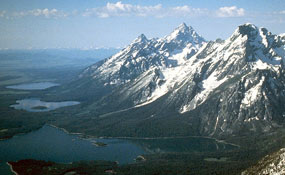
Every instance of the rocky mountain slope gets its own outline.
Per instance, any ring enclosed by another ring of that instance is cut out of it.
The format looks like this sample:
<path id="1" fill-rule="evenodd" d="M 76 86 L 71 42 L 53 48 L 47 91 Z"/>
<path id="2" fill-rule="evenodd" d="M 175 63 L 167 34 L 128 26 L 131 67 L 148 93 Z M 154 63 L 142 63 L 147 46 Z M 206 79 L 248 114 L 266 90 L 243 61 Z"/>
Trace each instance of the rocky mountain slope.
<path id="1" fill-rule="evenodd" d="M 242 172 L 242 175 L 281 175 L 285 174 L 285 149 L 283 148 L 278 151 L 270 155 L 268 155 L 261 160 L 255 165 Z"/>
<path id="2" fill-rule="evenodd" d="M 70 87 L 77 91 L 79 96 L 88 96 L 88 105 L 84 114 L 81 118 L 92 116 L 92 121 L 85 120 L 87 128 L 100 135 L 137 135 L 141 136 L 152 135 L 201 135 L 217 137 L 231 135 L 238 135 L 242 133 L 261 132 L 268 132 L 283 125 L 285 114 L 285 35 L 275 35 L 264 28 L 259 28 L 252 24 L 240 25 L 226 41 L 219 40 L 207 42 L 190 27 L 182 24 L 169 35 L 160 39 L 147 39 L 144 35 L 140 36 L 124 49 L 110 58 L 88 67 Z M 121 127 L 125 129 L 122 133 Z"/>

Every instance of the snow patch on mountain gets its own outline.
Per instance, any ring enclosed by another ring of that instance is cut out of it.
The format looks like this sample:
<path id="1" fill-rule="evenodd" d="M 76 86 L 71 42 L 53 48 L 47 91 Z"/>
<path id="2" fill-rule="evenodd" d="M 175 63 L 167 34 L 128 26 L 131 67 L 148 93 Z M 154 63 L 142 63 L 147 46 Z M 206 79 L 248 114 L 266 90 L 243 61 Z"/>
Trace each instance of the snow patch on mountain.
<path id="1" fill-rule="evenodd" d="M 262 85 L 264 81 L 265 78 L 263 76 L 259 83 L 255 86 L 251 88 L 245 92 L 243 100 L 241 102 L 241 108 L 244 107 L 248 107 L 250 106 L 260 97 L 261 93 Z"/>
<path id="2" fill-rule="evenodd" d="M 194 97 L 190 102 L 191 103 L 185 104 L 187 105 L 182 106 L 179 112 L 181 113 L 185 113 L 186 112 L 194 109 L 205 101 L 211 92 L 228 79 L 226 77 L 220 80 L 217 79 L 217 75 L 213 73 L 206 79 L 202 81 L 201 86 L 203 90 Z"/>
<path id="3" fill-rule="evenodd" d="M 161 70 L 161 73 L 163 77 L 163 81 L 164 80 L 166 81 L 160 86 L 155 89 L 151 96 L 150 96 L 142 103 L 135 106 L 138 107 L 146 105 L 156 100 L 160 97 L 164 95 L 172 89 L 177 81 L 182 80 L 180 79 L 185 77 L 184 76 L 182 76 L 186 74 L 186 72 L 181 70 L 181 67 L 174 67 L 170 68 L 165 68 Z"/>
<path id="4" fill-rule="evenodd" d="M 189 75 L 193 74 L 200 66 L 203 62 L 203 60 L 197 60 L 194 55 L 191 59 L 183 59 L 185 57 L 181 57 L 179 58 L 184 60 L 182 62 L 181 60 L 181 65 L 176 67 L 164 68 L 160 69 L 165 81 L 162 85 L 155 89 L 155 90 L 152 94 L 144 103 L 140 104 L 139 104 L 135 107 L 138 107 L 151 103 L 159 98 L 172 90 L 176 92 L 185 84 L 182 82 L 187 82 L 188 76 Z M 186 47 L 184 52 L 189 52 L 188 47 L 187 49 Z M 203 48 L 207 47 L 205 43 L 202 47 Z M 183 54 L 179 53 L 181 54 L 176 55 L 177 57 L 183 55 Z"/>
<path id="5" fill-rule="evenodd" d="M 171 53 L 173 54 L 169 56 L 169 59 L 172 60 L 176 60 L 179 66 L 180 65 L 181 65 L 186 62 L 188 58 L 194 55 L 199 50 L 200 46 L 191 44 L 190 42 L 183 50 L 178 50 L 178 51 L 176 50 Z"/>
<path id="6" fill-rule="evenodd" d="M 256 117 L 249 118 L 244 120 L 244 122 L 250 122 L 255 120 L 259 120 L 259 119 L 256 115 Z"/>

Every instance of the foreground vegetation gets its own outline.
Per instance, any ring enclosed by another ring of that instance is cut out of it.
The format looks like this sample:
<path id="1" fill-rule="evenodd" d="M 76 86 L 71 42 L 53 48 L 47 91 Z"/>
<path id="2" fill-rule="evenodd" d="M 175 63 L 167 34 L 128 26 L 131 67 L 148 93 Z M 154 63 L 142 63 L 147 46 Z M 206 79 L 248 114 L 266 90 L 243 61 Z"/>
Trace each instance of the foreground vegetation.
<path id="1" fill-rule="evenodd" d="M 210 174 L 225 175 L 237 175 L 254 163 L 259 157 L 257 152 L 237 150 L 237 151 L 206 153 L 193 152 L 185 153 L 168 153 L 144 155 L 145 160 L 135 162 L 131 164 L 121 165 L 114 162 L 92 161 L 75 162 L 70 164 L 66 164 L 33 160 L 24 160 L 16 162 L 11 162 L 13 169 L 21 175 L 32 175 L 33 173 L 40 174 L 67 174 L 67 173 L 95 175 L 107 174 L 128 175 L 177 175 L 175 174 L 184 175 L 206 175 Z M 216 159 L 211 159 L 208 157 L 216 157 Z M 220 156 L 226 156 L 226 159 Z"/>

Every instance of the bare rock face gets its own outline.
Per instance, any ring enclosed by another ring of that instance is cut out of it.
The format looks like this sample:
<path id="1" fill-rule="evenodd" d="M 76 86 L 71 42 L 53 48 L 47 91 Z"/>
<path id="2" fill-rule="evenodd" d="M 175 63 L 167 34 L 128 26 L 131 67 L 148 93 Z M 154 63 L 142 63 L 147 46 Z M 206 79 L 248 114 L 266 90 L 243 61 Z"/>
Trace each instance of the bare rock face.
<path id="1" fill-rule="evenodd" d="M 270 155 L 268 155 L 261 160 L 255 165 L 254 166 L 249 168 L 243 172 L 242 171 L 242 175 L 284 175 L 285 173 L 285 148 L 282 148 L 277 152 Z"/>

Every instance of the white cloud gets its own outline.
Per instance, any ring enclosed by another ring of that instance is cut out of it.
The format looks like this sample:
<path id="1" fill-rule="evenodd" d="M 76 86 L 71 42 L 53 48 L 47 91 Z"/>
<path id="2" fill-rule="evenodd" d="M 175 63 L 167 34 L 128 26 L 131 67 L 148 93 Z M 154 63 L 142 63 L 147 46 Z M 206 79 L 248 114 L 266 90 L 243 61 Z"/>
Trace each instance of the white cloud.
<path id="1" fill-rule="evenodd" d="M 184 6 L 180 6 L 174 7 L 173 6 L 172 11 L 176 13 L 180 13 L 185 15 L 190 14 L 191 10 L 189 6 L 185 5 Z"/>
<path id="2" fill-rule="evenodd" d="M 151 6 L 143 6 L 139 5 L 125 4 L 120 1 L 119 2 L 113 3 L 107 3 L 106 6 L 97 8 L 87 9 L 85 11 L 82 15 L 85 16 L 93 16 L 103 18 L 105 18 L 117 16 L 141 16 L 143 17 L 148 16 L 159 17 L 157 18 L 176 16 L 176 17 L 187 16 L 191 17 L 194 16 L 199 16 L 203 15 L 208 14 L 208 9 L 193 8 L 187 5 L 174 7 L 164 8 L 163 8 L 161 4 L 159 4 Z"/>
<path id="3" fill-rule="evenodd" d="M 229 7 L 223 7 L 219 8 L 219 9 L 216 13 L 217 17 L 241 17 L 245 15 L 245 10 L 242 8 L 237 8 L 236 6 L 233 6 Z"/>
<path id="4" fill-rule="evenodd" d="M 7 20 L 10 16 L 12 20 L 14 18 L 33 16 L 34 17 L 50 18 L 54 19 L 68 17 L 73 16 L 77 16 L 94 17 L 103 18 L 128 16 L 147 17 L 147 16 L 159 18 L 174 17 L 203 17 L 201 16 L 210 17 L 231 17 L 244 16 L 246 11 L 242 8 L 237 8 L 236 6 L 228 7 L 222 7 L 217 10 L 211 10 L 203 8 L 194 8 L 188 5 L 168 7 L 164 7 L 160 4 L 146 6 L 129 4 L 119 1 L 115 3 L 108 2 L 105 6 L 87 9 L 83 11 L 74 10 L 68 12 L 56 9 L 55 8 L 51 9 L 46 8 L 40 9 L 31 9 L 33 10 L 14 12 L 6 13 L 6 11 L 0 11 L 0 17 L 6 16 Z"/>
<path id="5" fill-rule="evenodd" d="M 57 16 L 58 12 L 57 9 L 52 9 L 50 10 L 46 8 L 44 9 L 36 9 L 29 12 L 34 16 L 43 16 L 47 18 L 55 16 Z"/>
<path id="6" fill-rule="evenodd" d="M 121 3 L 120 1 L 116 3 L 110 3 L 108 2 L 106 6 L 98 8 L 86 9 L 86 10 L 83 14 L 83 16 L 95 16 L 99 17 L 104 18 L 115 16 L 148 16 L 157 14 L 162 8 L 161 4 L 160 4 L 153 6 L 145 6 L 126 4 Z"/>
<path id="7" fill-rule="evenodd" d="M 168 10 L 169 11 L 169 15 L 167 16 L 186 16 L 190 17 L 199 16 L 204 16 L 209 14 L 209 10 L 207 9 L 195 8 L 185 5 L 184 6 L 180 6 L 174 7 Z"/>
<path id="8" fill-rule="evenodd" d="M 13 15 L 14 17 L 18 17 L 33 16 L 37 17 L 54 18 L 58 18 L 67 17 L 68 15 L 69 14 L 62 11 L 60 11 L 56 9 L 50 9 L 44 8 L 46 9 L 35 9 L 27 11 L 17 12 L 16 11 Z"/>

